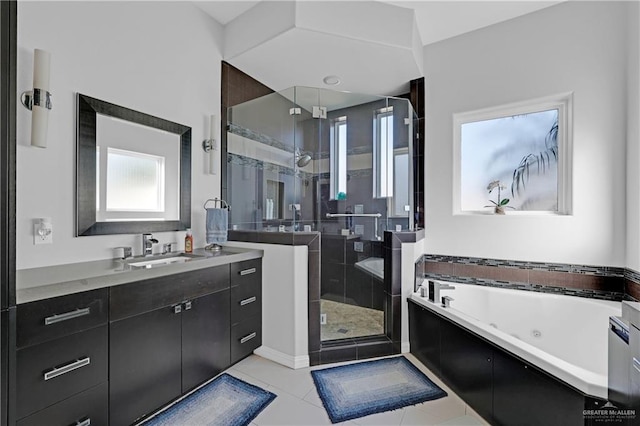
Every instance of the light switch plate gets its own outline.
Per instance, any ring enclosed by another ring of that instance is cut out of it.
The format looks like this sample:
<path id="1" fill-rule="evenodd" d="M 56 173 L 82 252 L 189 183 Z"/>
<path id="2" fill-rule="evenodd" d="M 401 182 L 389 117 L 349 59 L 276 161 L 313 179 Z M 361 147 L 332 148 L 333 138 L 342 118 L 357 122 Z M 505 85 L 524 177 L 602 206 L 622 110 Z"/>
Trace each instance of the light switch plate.
<path id="1" fill-rule="evenodd" d="M 357 235 L 364 235 L 364 225 L 355 225 L 355 228 L 354 233 Z"/>
<path id="2" fill-rule="evenodd" d="M 354 251 L 357 252 L 362 252 L 364 251 L 363 242 L 354 242 Z"/>

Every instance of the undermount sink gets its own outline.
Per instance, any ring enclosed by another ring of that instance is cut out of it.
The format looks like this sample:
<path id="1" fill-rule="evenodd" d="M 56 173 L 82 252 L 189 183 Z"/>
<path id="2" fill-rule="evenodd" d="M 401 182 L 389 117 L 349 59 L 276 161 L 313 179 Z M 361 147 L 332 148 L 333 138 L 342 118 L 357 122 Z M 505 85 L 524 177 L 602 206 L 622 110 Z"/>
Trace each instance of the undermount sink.
<path id="1" fill-rule="evenodd" d="M 155 256 L 151 258 L 140 258 L 130 259 L 126 262 L 129 266 L 133 267 L 142 268 L 150 268 L 172 264 L 179 263 L 183 263 L 188 262 L 192 260 L 202 258 L 202 256 L 194 255 L 192 254 L 180 253 L 178 254 L 169 254 L 165 255 Z"/>

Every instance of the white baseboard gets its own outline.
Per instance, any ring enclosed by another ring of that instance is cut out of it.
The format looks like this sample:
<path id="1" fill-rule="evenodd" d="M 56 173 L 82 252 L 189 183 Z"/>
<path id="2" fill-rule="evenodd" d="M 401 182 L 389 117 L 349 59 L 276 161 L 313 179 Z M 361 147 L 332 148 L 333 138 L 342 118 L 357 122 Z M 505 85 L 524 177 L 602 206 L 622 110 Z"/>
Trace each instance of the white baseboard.
<path id="1" fill-rule="evenodd" d="M 254 351 L 255 354 L 290 368 L 294 369 L 298 369 L 302 368 L 309 367 L 310 364 L 308 355 L 294 356 L 289 355 L 265 346 L 263 345 Z"/>
<path id="2" fill-rule="evenodd" d="M 410 342 L 402 342 L 401 345 L 401 353 L 409 353 L 410 351 Z"/>

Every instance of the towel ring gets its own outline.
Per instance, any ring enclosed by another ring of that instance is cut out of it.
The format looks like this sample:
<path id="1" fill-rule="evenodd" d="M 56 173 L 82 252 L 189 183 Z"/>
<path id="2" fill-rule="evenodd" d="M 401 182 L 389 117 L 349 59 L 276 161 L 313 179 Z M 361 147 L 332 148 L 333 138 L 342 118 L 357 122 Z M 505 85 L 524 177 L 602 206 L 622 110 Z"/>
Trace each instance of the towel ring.
<path id="1" fill-rule="evenodd" d="M 207 199 L 204 204 L 203 206 L 206 211 L 207 207 L 207 203 L 212 202 L 214 203 L 214 209 L 218 202 L 220 204 L 220 208 L 224 208 L 229 209 L 229 207 L 228 203 L 224 200 L 216 198 L 212 198 L 214 199 Z"/>

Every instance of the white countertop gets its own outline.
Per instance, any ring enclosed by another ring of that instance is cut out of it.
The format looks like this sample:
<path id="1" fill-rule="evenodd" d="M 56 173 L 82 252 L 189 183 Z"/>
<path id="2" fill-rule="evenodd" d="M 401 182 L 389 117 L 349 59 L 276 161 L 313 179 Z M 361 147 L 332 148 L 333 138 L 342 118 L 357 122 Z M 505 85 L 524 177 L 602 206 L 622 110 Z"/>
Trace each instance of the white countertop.
<path id="1" fill-rule="evenodd" d="M 109 259 L 20 270 L 16 271 L 16 303 L 19 304 L 91 290 L 119 285 L 152 278 L 180 273 L 237 262 L 259 258 L 263 257 L 263 250 L 246 249 L 235 247 L 225 247 L 221 252 L 214 252 L 201 249 L 194 250 L 193 254 L 200 257 L 181 263 L 174 263 L 147 269 L 143 268 L 134 268 L 119 259 Z"/>

